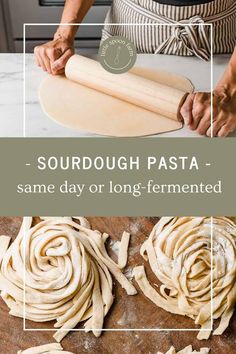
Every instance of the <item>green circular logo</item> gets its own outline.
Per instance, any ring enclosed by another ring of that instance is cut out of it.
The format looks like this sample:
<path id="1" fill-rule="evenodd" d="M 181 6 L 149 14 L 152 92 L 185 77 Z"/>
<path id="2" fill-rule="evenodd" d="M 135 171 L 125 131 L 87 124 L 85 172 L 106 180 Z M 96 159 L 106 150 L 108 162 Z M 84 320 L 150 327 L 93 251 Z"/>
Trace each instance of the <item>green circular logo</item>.
<path id="1" fill-rule="evenodd" d="M 115 36 L 107 39 L 102 42 L 99 51 L 98 57 L 101 64 L 105 70 L 111 73 L 115 74 L 119 74 L 127 72 L 133 67 L 136 61 L 137 57 L 137 52 L 134 44 L 129 40 L 125 37 L 119 36 Z"/>

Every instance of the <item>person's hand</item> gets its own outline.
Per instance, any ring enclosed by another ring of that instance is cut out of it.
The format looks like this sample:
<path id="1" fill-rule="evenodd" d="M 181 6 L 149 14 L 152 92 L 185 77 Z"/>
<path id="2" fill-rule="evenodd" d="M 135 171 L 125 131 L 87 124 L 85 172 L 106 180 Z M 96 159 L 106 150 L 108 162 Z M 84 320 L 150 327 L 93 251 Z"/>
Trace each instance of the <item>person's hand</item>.
<path id="1" fill-rule="evenodd" d="M 35 47 L 34 51 L 36 63 L 37 65 L 50 74 L 56 75 L 64 73 L 65 66 L 70 57 L 74 54 L 74 50 L 73 41 L 60 37 L 49 42 L 39 46 Z"/>
<path id="2" fill-rule="evenodd" d="M 211 130 L 211 93 L 200 93 L 189 94 L 181 108 L 180 113 L 185 123 L 191 130 L 195 130 L 201 135 L 206 135 L 210 137 L 212 131 L 213 136 L 224 137 L 236 129 L 236 92 L 230 91 L 230 92 L 222 88 L 218 88 L 214 91 L 213 98 L 213 126 Z"/>
<path id="3" fill-rule="evenodd" d="M 214 92 L 214 102 L 213 125 L 213 136 L 225 137 L 236 129 L 236 89 L 230 90 L 223 87 L 217 87 Z"/>
<path id="4" fill-rule="evenodd" d="M 210 127 L 211 123 L 211 97 L 209 93 L 202 93 L 198 92 L 198 93 L 189 94 L 181 108 L 180 113 L 185 123 L 191 130 L 195 130 L 201 135 L 206 135 Z"/>

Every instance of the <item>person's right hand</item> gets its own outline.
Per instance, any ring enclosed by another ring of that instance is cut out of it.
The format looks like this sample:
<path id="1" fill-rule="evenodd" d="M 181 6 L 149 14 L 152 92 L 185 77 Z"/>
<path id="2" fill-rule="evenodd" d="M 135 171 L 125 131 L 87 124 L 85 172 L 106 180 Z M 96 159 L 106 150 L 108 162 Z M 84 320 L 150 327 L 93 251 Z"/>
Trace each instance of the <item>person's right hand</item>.
<path id="1" fill-rule="evenodd" d="M 70 57 L 74 54 L 74 48 L 73 41 L 60 37 L 42 45 L 35 47 L 34 52 L 37 65 L 50 74 L 55 75 L 64 73 L 65 66 Z"/>
<path id="2" fill-rule="evenodd" d="M 181 108 L 180 113 L 186 125 L 192 130 L 196 130 L 201 135 L 214 136 L 223 137 L 227 136 L 236 129 L 236 89 L 228 90 L 223 87 L 217 86 L 213 93 L 213 125 L 211 128 L 211 94 L 198 92 L 197 93 L 189 94 Z"/>

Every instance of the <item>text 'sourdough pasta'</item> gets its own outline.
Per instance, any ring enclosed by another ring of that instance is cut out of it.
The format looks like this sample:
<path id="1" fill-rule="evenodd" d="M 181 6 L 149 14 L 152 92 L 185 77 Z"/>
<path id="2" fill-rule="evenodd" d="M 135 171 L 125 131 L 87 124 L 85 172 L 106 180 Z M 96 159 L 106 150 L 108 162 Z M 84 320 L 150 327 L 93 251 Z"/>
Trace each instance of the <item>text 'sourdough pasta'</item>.
<path id="1" fill-rule="evenodd" d="M 23 317 L 24 307 L 24 278 L 25 280 L 25 315 L 27 319 L 38 322 L 56 320 L 55 327 L 61 329 L 55 333 L 54 337 L 58 342 L 62 340 L 64 336 L 80 322 L 85 321 L 85 327 L 86 331 L 92 330 L 95 336 L 99 336 L 103 327 L 103 321 L 113 302 L 113 293 L 112 274 L 126 291 L 128 295 L 135 295 L 137 291 L 124 275 L 118 265 L 108 256 L 105 245 L 108 235 L 90 229 L 89 222 L 85 218 L 55 217 L 45 218 L 32 227 L 32 218 L 25 218 L 16 240 L 9 246 L 10 238 L 5 236 L 0 237 L 0 284 L 1 296 L 10 309 L 10 314 L 14 316 Z M 128 242 L 121 242 L 123 246 L 128 247 Z M 124 260 L 125 256 L 120 258 Z"/>
<path id="2" fill-rule="evenodd" d="M 156 276 L 162 284 L 159 293 L 150 285 L 143 266 L 136 267 L 134 271 L 135 279 L 146 296 L 158 306 L 172 313 L 187 316 L 193 319 L 201 328 L 198 339 L 208 339 L 211 332 L 211 313 L 213 313 L 213 319 L 220 319 L 219 323 L 213 334 L 220 335 L 225 331 L 233 314 L 236 302 L 236 224 L 231 220 L 224 217 L 213 218 L 213 243 L 212 247 L 213 257 L 211 257 L 211 218 L 205 217 L 163 217 L 155 226 L 146 242 L 142 245 L 141 254 L 149 263 Z"/>

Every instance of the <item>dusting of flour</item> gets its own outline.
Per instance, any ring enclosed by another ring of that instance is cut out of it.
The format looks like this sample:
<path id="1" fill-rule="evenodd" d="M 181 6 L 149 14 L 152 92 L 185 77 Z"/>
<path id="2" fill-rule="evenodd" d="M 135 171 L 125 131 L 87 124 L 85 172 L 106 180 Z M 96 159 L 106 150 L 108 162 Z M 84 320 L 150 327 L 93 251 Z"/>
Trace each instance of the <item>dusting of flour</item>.
<path id="1" fill-rule="evenodd" d="M 110 246 L 113 252 L 118 256 L 119 252 L 119 250 L 120 242 L 118 241 L 111 240 L 110 242 Z"/>

